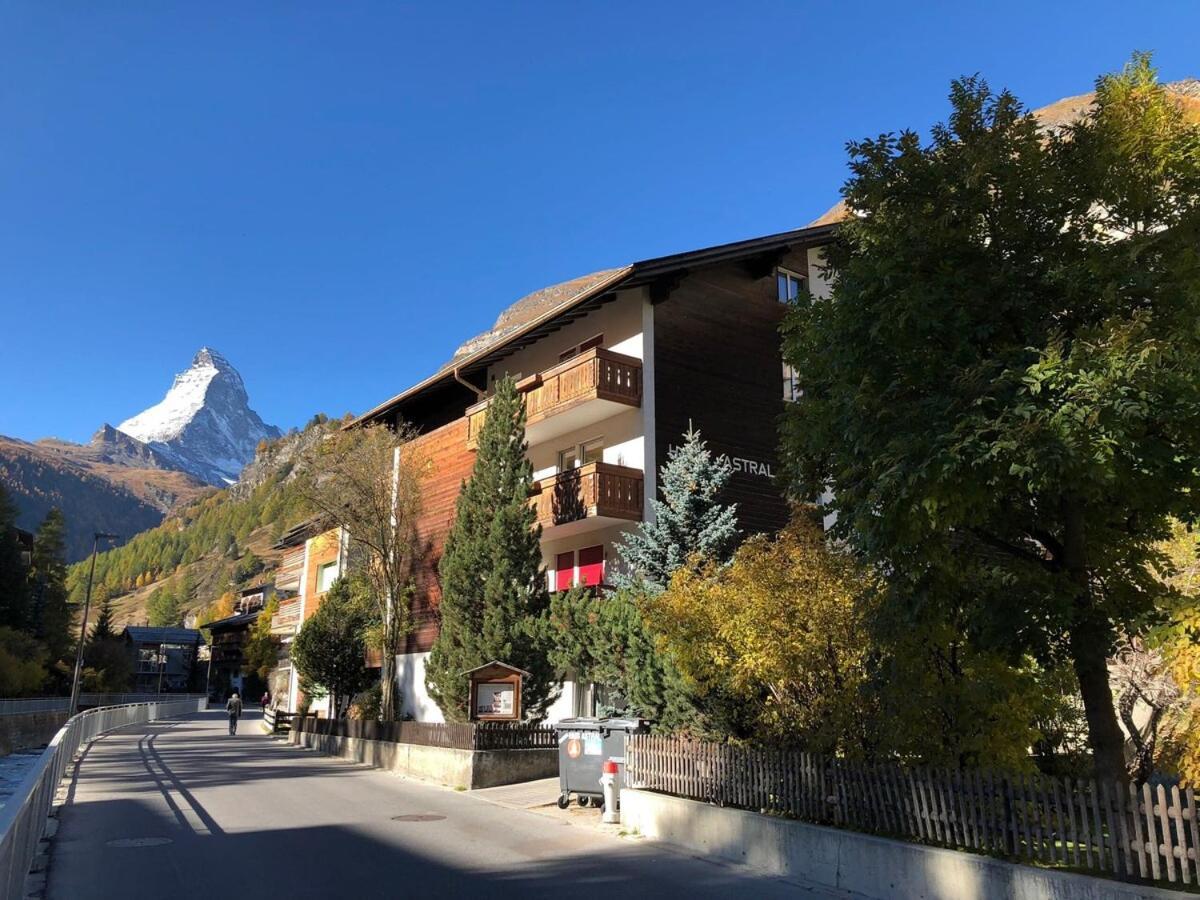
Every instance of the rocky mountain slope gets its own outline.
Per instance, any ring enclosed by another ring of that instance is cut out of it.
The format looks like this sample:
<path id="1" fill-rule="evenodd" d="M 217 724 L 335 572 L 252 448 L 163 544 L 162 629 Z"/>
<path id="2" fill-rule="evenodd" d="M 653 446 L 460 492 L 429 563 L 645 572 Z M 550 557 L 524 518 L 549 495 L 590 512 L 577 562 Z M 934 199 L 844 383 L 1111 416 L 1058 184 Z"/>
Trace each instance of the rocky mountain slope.
<path id="1" fill-rule="evenodd" d="M 247 393 L 240 374 L 226 359 L 213 349 L 204 347 L 197 353 L 188 369 L 176 375 L 171 387 L 162 401 L 117 425 L 117 430 L 145 444 L 176 468 L 215 486 L 236 482 L 242 469 L 252 458 L 260 441 L 279 438 L 282 432 L 275 426 L 267 425 L 249 406 Z"/>
<path id="2" fill-rule="evenodd" d="M 60 508 L 66 517 L 68 553 L 71 560 L 80 559 L 90 551 L 94 530 L 118 534 L 121 542 L 157 524 L 173 509 L 237 478 L 243 466 L 252 461 L 259 443 L 280 437 L 280 429 L 265 424 L 249 406 L 243 379 L 227 360 L 211 348 L 202 348 L 185 371 L 178 375 L 163 401 L 115 427 L 105 423 L 86 445 L 50 438 L 30 442 L 0 436 L 0 482 L 12 495 L 19 510 L 18 525 L 33 531 L 52 507 Z"/>

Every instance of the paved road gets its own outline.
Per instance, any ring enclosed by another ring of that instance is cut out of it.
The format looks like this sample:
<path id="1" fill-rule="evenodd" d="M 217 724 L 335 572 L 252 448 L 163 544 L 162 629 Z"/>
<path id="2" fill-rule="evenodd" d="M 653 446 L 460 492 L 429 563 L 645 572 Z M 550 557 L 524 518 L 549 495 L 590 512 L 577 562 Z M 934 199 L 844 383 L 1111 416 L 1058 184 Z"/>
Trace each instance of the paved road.
<path id="1" fill-rule="evenodd" d="M 524 810 L 504 808 L 466 794 L 421 784 L 295 748 L 262 735 L 257 720 L 243 721 L 240 734 L 229 737 L 221 713 L 206 713 L 180 720 L 135 726 L 95 742 L 79 765 L 53 846 L 47 892 L 50 900 L 87 900 L 91 898 L 203 898 L 207 900 L 332 897 L 381 898 L 618 898 L 823 898 L 838 896 L 669 852 L 653 844 L 614 837 Z"/>

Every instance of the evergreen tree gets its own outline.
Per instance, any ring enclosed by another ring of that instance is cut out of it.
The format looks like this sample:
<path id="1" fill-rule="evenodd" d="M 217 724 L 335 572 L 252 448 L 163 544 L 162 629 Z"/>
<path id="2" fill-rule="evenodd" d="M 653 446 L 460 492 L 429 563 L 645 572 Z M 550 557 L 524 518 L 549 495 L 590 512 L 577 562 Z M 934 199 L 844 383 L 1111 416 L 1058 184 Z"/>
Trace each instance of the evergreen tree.
<path id="1" fill-rule="evenodd" d="M 102 584 L 94 587 L 93 592 L 93 600 L 98 602 L 98 614 L 90 637 L 91 641 L 107 640 L 116 636 L 113 625 L 113 612 L 111 596 L 106 586 Z"/>
<path id="2" fill-rule="evenodd" d="M 58 660 L 67 655 L 72 645 L 72 613 L 68 605 L 68 594 L 66 585 L 67 567 L 65 556 L 65 520 L 59 509 L 51 509 L 37 531 L 34 542 L 29 581 L 33 598 L 35 634 L 45 646 L 52 660 Z"/>
<path id="3" fill-rule="evenodd" d="M 24 631 L 30 629 L 30 609 L 26 570 L 21 557 L 21 550 L 16 533 L 16 508 L 4 487 L 0 484 L 0 627 L 5 626 Z"/>
<path id="4" fill-rule="evenodd" d="M 150 596 L 147 602 L 147 613 L 148 621 L 151 626 L 175 626 L 181 623 L 183 613 L 176 586 L 172 581 L 164 586 L 156 589 Z"/>
<path id="5" fill-rule="evenodd" d="M 665 589 L 675 571 L 687 564 L 689 557 L 696 555 L 705 562 L 727 563 L 737 545 L 736 505 L 720 503 L 718 497 L 732 474 L 732 466 L 727 458 L 714 458 L 697 430 L 689 429 L 682 445 L 671 449 L 659 475 L 661 500 L 653 500 L 654 520 L 641 523 L 636 531 L 626 534 L 616 548 L 624 568 L 615 575 L 616 586 L 636 589 L 640 592 L 658 593 Z"/>
<path id="6" fill-rule="evenodd" d="M 550 604 L 540 548 L 541 530 L 529 500 L 533 469 L 526 456 L 524 401 L 510 376 L 499 381 L 480 434 L 474 469 L 458 497 L 455 518 L 440 565 L 442 596 L 440 606 L 441 628 L 427 664 L 426 685 L 448 721 L 467 719 L 468 683 L 462 672 L 495 659 L 530 672 L 523 682 L 522 706 L 528 718 L 539 719 L 554 697 L 552 668 L 541 645 L 542 619 Z"/>

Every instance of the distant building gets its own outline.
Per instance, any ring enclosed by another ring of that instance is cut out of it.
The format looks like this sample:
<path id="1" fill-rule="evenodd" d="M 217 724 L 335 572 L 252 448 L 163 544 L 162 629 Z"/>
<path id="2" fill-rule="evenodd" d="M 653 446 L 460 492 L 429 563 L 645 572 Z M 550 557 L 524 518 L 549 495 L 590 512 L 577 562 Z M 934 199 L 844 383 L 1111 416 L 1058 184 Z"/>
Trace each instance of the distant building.
<path id="1" fill-rule="evenodd" d="M 258 700 L 265 686 L 257 676 L 246 674 L 244 649 L 252 628 L 268 602 L 276 596 L 276 585 L 268 582 L 242 589 L 235 602 L 233 615 L 204 625 L 212 635 L 209 665 L 209 696 L 220 700 L 236 689 L 248 702 Z"/>
<path id="2" fill-rule="evenodd" d="M 136 693 L 184 693 L 194 691 L 203 686 L 204 676 L 197 665 L 202 636 L 198 630 L 175 627 L 126 626 L 121 636 L 131 660 L 133 672 L 131 688 Z"/>
<path id="3" fill-rule="evenodd" d="M 17 527 L 15 530 L 16 539 L 20 548 L 20 556 L 22 565 L 26 568 L 31 567 L 34 542 L 35 537 L 33 533 Z"/>

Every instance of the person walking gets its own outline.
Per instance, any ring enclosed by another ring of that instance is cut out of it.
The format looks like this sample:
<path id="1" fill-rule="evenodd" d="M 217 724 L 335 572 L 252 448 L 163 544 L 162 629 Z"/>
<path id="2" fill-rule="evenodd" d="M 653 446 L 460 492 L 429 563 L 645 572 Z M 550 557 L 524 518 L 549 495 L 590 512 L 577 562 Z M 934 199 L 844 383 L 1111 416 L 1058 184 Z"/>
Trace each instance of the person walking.
<path id="1" fill-rule="evenodd" d="M 243 705 L 240 696 L 235 690 L 229 698 L 226 705 L 226 710 L 229 720 L 229 734 L 232 735 L 236 734 L 238 720 L 242 712 Z"/>
<path id="2" fill-rule="evenodd" d="M 261 699 L 260 703 L 262 711 L 265 712 L 270 702 L 270 696 L 269 692 L 264 692 Z"/>

